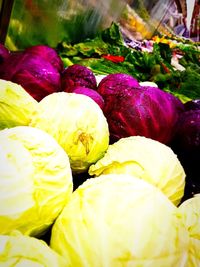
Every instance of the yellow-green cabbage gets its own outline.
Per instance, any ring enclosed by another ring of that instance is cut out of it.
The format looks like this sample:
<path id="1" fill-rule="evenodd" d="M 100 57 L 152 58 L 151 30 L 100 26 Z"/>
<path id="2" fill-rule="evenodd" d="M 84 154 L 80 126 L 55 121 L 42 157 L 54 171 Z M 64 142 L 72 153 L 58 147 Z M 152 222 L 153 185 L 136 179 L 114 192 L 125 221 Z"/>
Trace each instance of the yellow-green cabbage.
<path id="1" fill-rule="evenodd" d="M 126 173 L 134 175 L 151 183 L 160 188 L 163 192 L 174 204 L 178 205 L 184 193 L 185 181 L 185 173 L 183 168 L 175 153 L 174 153 L 170 147 L 155 140 L 139 136 L 130 136 L 132 137 L 123 138 L 111 145 L 109 147 L 104 157 L 95 164 L 91 165 L 89 169 L 89 174 L 97 176 L 101 174 L 116 173 Z"/>
<path id="2" fill-rule="evenodd" d="M 67 263 L 65 259 L 59 255 L 54 251 L 43 241 L 36 238 L 23 235 L 19 231 L 15 231 L 10 235 L 0 235 L 0 266 L 5 267 L 63 267 L 67 267 Z"/>
<path id="3" fill-rule="evenodd" d="M 189 233 L 190 238 L 189 255 L 188 261 L 186 266 L 189 267 L 196 267 L 200 266 L 200 194 L 197 194 L 197 195 L 184 201 L 179 207 L 180 210 L 184 216 L 185 222 L 186 225 Z"/>
<path id="4" fill-rule="evenodd" d="M 103 156 L 108 147 L 109 141 L 109 133 L 107 121 L 101 109 L 90 97 L 80 94 L 62 92 L 51 94 L 42 99 L 39 104 L 41 109 L 34 115 L 30 125 L 44 130 L 53 136 L 64 149 L 67 153 L 69 157 L 72 170 L 75 173 L 85 172 L 91 164 L 94 163 Z"/>
<path id="5" fill-rule="evenodd" d="M 184 266 L 187 259 L 187 253 L 189 240 L 188 233 L 178 209 L 159 189 L 145 181 L 127 174 L 109 174 L 94 178 L 90 178 L 75 190 L 71 199 L 65 207 L 53 226 L 50 244 L 52 248 L 67 259 L 70 267 L 130 267 L 177 267 Z"/>
<path id="6" fill-rule="evenodd" d="M 72 194 L 72 175 L 68 157 L 66 153 L 60 146 L 53 137 L 41 130 L 27 126 L 19 126 L 8 129 L 0 130 L 0 172 L 1 176 L 0 183 L 0 234 L 7 234 L 16 229 L 28 235 L 38 236 L 48 229 L 57 217 Z"/>
<path id="7" fill-rule="evenodd" d="M 29 124 L 32 115 L 38 108 L 38 102 L 30 95 L 19 85 L 15 83 L 8 81 L 0 79 L 0 129 L 9 128 L 22 125 L 24 126 Z"/>

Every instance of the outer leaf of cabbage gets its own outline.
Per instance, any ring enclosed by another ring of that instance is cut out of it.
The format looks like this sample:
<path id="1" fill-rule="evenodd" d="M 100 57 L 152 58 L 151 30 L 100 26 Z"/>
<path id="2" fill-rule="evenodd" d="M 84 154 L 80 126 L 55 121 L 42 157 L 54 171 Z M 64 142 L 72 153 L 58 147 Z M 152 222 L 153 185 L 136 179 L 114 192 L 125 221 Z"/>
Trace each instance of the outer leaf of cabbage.
<path id="1" fill-rule="evenodd" d="M 178 205 L 184 193 L 185 181 L 185 172 L 179 160 L 171 148 L 159 142 L 152 139 L 139 136 L 130 136 L 132 137 L 123 138 L 111 145 L 109 147 L 104 157 L 89 168 L 89 174 L 97 176 L 101 174 L 116 173 L 127 173 L 138 177 L 145 180 L 161 189 L 166 196 L 175 204 Z"/>
<path id="2" fill-rule="evenodd" d="M 12 230 L 16 229 L 28 235 L 38 236 L 48 229 L 48 228 L 55 220 L 70 197 L 72 192 L 72 176 L 68 157 L 64 150 L 59 145 L 51 136 L 41 130 L 26 126 L 20 126 L 0 131 L 0 172 L 1 176 L 0 183 L 0 234 L 9 234 Z"/>
<path id="3" fill-rule="evenodd" d="M 185 223 L 187 227 L 190 236 L 189 257 L 187 265 L 187 267 L 195 267 L 200 266 L 200 194 L 198 194 L 191 198 L 186 200 L 181 204 L 179 208 L 182 213 L 185 217 Z"/>
<path id="4" fill-rule="evenodd" d="M 100 107 L 89 97 L 81 94 L 62 92 L 47 95 L 39 104 L 41 109 L 36 113 L 35 113 L 32 119 L 31 126 L 39 128 L 47 132 L 53 136 L 64 149 L 67 153 L 69 157 L 72 170 L 75 173 L 83 172 L 87 170 L 90 165 L 95 162 L 103 156 L 108 147 L 109 141 L 109 133 L 107 121 Z"/>
<path id="5" fill-rule="evenodd" d="M 48 267 L 66 267 L 67 263 L 65 259 L 59 255 L 48 246 L 44 241 L 31 237 L 22 235 L 20 232 L 15 231 L 10 235 L 0 235 L 0 266 L 8 267 L 12 266 L 21 267 L 43 267 L 41 266 Z"/>
<path id="6" fill-rule="evenodd" d="M 54 224 L 52 231 L 50 246 L 56 251 L 68 259 L 70 267 L 74 266 L 85 267 L 151 267 L 167 267 L 171 266 L 176 267 L 184 266 L 187 259 L 187 253 L 189 240 L 188 233 L 177 207 L 173 205 L 163 193 L 155 187 L 148 183 L 140 179 L 128 175 L 112 174 L 89 179 L 84 183 L 72 194 L 72 198 Z"/>
<path id="7" fill-rule="evenodd" d="M 28 125 L 30 123 L 30 119 L 33 113 L 37 110 L 38 106 L 38 102 L 31 96 L 19 85 L 15 83 L 8 81 L 4 80 L 0 80 L 0 130 L 6 128 L 10 128 L 16 126 L 24 125 Z"/>

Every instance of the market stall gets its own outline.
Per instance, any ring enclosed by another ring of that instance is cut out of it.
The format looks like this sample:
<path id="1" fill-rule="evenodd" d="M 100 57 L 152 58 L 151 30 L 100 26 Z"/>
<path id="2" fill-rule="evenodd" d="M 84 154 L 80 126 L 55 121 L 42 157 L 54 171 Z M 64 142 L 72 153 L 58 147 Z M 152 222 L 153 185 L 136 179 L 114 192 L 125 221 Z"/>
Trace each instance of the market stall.
<path id="1" fill-rule="evenodd" d="M 200 155 L 200 57 L 199 34 L 199 1 L 147 1 L 143 0 L 125 1 L 101 1 L 91 0 L 71 1 L 23 0 L 7 1 L 0 1 L 0 185 L 0 266 L 97 267 L 200 267 L 200 177 L 199 173 Z"/>

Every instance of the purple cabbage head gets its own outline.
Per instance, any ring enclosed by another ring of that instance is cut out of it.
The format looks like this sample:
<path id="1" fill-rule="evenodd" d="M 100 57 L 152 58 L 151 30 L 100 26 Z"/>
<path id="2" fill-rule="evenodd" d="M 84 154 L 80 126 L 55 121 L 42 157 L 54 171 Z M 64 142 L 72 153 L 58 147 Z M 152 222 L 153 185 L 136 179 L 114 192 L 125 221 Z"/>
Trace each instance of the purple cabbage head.
<path id="1" fill-rule="evenodd" d="M 134 87 L 138 87 L 140 86 L 138 80 L 133 77 L 130 75 L 122 73 L 117 73 L 113 74 L 110 74 L 104 77 L 99 83 L 97 91 L 103 96 L 107 97 L 108 95 L 115 94 L 117 90 L 121 91 L 126 90 L 124 89 Z"/>
<path id="2" fill-rule="evenodd" d="M 38 101 L 39 101 L 49 94 L 60 91 L 61 89 L 61 76 L 59 71 L 52 65 L 50 61 L 36 54 L 24 52 L 14 52 L 10 54 L 2 64 L 0 64 L 0 78 L 2 79 L 9 80 L 16 83 L 21 85 L 28 93 Z"/>
<path id="3" fill-rule="evenodd" d="M 183 104 L 176 97 L 169 93 L 163 91 L 156 87 L 124 87 L 123 84 L 120 91 L 120 87 L 114 91 L 104 87 L 103 96 L 105 104 L 103 110 L 108 122 L 112 143 L 120 139 L 120 138 L 138 135 L 148 137 L 166 144 L 170 142 L 174 134 L 175 127 L 179 117 L 179 115 L 183 110 Z M 101 88 L 97 91 L 101 92 Z"/>
<path id="4" fill-rule="evenodd" d="M 12 81 L 12 78 L 16 71 L 21 60 L 23 56 L 23 52 L 11 52 L 7 58 L 0 64 L 0 79 L 3 79 Z"/>
<path id="5" fill-rule="evenodd" d="M 56 50 L 46 45 L 34 45 L 36 46 L 32 46 L 25 49 L 25 53 L 28 54 L 26 53 L 33 55 L 39 56 L 50 63 L 51 65 L 55 67 L 55 69 L 59 71 L 60 72 L 62 72 L 64 68 L 63 63 L 60 57 L 56 51 Z"/>
<path id="6" fill-rule="evenodd" d="M 94 74 L 90 69 L 85 66 L 79 65 L 80 64 L 75 64 L 65 68 L 61 75 L 62 90 L 66 92 L 72 92 L 74 87 L 77 86 L 79 86 L 89 88 L 96 90 L 97 88 L 97 83 L 96 78 Z"/>
<path id="7" fill-rule="evenodd" d="M 185 110 L 196 110 L 200 109 L 200 99 L 196 99 L 188 101 L 184 104 Z"/>
<path id="8" fill-rule="evenodd" d="M 192 110 L 187 110 L 180 115 L 177 125 L 177 128 L 176 133 L 174 139 L 176 143 L 176 146 L 178 146 L 180 150 L 187 152 L 193 152 L 196 153 L 197 151 L 200 157 L 200 109 L 194 109 Z"/>
<path id="9" fill-rule="evenodd" d="M 98 92 L 94 90 L 89 88 L 83 87 L 78 86 L 73 89 L 73 93 L 82 94 L 87 96 L 94 100 L 99 106 L 102 110 L 104 106 L 104 102 L 103 98 Z"/>

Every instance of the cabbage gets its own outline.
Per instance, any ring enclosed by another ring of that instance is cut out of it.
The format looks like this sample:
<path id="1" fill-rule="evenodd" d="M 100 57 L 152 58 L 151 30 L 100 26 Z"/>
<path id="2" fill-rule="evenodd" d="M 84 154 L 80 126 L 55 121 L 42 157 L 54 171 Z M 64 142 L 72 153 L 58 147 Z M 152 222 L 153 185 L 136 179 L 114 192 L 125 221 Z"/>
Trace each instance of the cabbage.
<path id="1" fill-rule="evenodd" d="M 187 153 L 196 153 L 196 155 L 200 156 L 200 108 L 198 109 L 193 109 L 183 112 L 179 118 L 178 123 L 177 121 L 176 133 L 174 137 L 174 141 L 176 142 L 176 146 Z"/>
<path id="2" fill-rule="evenodd" d="M 0 184 L 0 234 L 9 234 L 12 230 L 16 229 L 27 235 L 38 236 L 43 234 L 55 220 L 70 197 L 72 192 L 72 175 L 67 154 L 65 152 L 51 136 L 41 130 L 26 126 L 19 126 L 12 128 L 0 131 L 0 171 L 1 175 Z"/>
<path id="3" fill-rule="evenodd" d="M 37 55 L 51 63 L 51 64 L 54 68 L 60 72 L 62 72 L 64 67 L 63 64 L 63 63 L 60 57 L 56 51 L 56 50 L 46 45 L 33 45 L 35 46 L 31 46 L 25 49 L 25 53 L 27 54 L 34 55 L 32 56 Z"/>
<path id="4" fill-rule="evenodd" d="M 67 263 L 65 259 L 59 255 L 48 246 L 44 241 L 31 237 L 22 235 L 19 231 L 15 231 L 10 235 L 0 235 L 0 266 L 9 267 L 48 267 L 66 267 Z"/>
<path id="5" fill-rule="evenodd" d="M 108 147 L 109 141 L 109 133 L 107 121 L 101 109 L 90 97 L 80 94 L 63 92 L 59 92 L 50 95 L 44 98 L 39 104 L 41 109 L 32 117 L 31 126 L 39 128 L 47 132 L 53 136 L 64 149 L 67 153 L 69 157 L 71 166 L 73 173 L 80 173 L 86 171 L 91 164 L 94 163 L 103 156 Z"/>
<path id="6" fill-rule="evenodd" d="M 79 188 L 75 190 L 70 201 L 65 207 L 53 226 L 50 243 L 50 247 L 66 258 L 69 262 L 70 267 L 75 266 L 84 267 L 88 266 L 103 267 L 166 267 L 177 267 L 184 266 L 186 260 L 189 240 L 187 231 L 179 211 L 165 196 L 160 190 L 148 183 L 140 179 L 128 175 L 112 174 L 96 178 L 92 178 L 83 183 Z"/>
<path id="7" fill-rule="evenodd" d="M 192 192 L 200 192 L 199 166 L 200 160 L 200 109 L 194 109 L 187 110 L 181 114 L 177 123 L 176 130 L 171 146 L 173 150 L 178 156 L 181 162 L 184 167 L 186 174 L 186 182 L 189 188 L 190 186 Z"/>
<path id="8" fill-rule="evenodd" d="M 179 203 L 184 194 L 185 180 L 185 173 L 183 168 L 177 157 L 170 147 L 152 139 L 139 136 L 132 136 L 130 137 L 122 138 L 110 146 L 102 159 L 98 160 L 96 164 L 91 165 L 89 169 L 89 174 L 92 175 L 98 176 L 102 174 L 117 173 L 124 174 L 122 173 L 127 173 L 145 180 L 159 188 L 176 206 Z"/>
<path id="9" fill-rule="evenodd" d="M 193 99 L 195 100 L 186 101 L 188 102 L 184 103 L 184 107 L 186 111 L 189 110 L 199 110 L 200 108 L 200 99 Z"/>
<path id="10" fill-rule="evenodd" d="M 83 87 L 79 86 L 75 87 L 74 86 L 73 93 L 82 94 L 87 96 L 94 100 L 99 106 L 102 110 L 103 109 L 104 103 L 104 101 L 102 97 L 98 92 L 93 89 Z"/>
<path id="11" fill-rule="evenodd" d="M 21 51 L 23 52 L 11 53 L 10 55 L 0 66 L 0 78 L 2 79 L 9 80 L 16 83 L 20 84 L 28 93 L 38 101 L 39 101 L 47 95 L 51 93 L 56 92 L 61 90 L 61 76 L 59 71 L 54 67 L 49 60 L 44 58 L 37 54 L 31 53 L 25 51 Z"/>
<path id="12" fill-rule="evenodd" d="M 30 119 L 33 113 L 37 110 L 38 106 L 38 105 L 37 101 L 33 98 L 19 85 L 15 83 L 9 81 L 1 80 L 0 78 L 0 129 L 8 128 L 21 125 L 27 125 L 30 123 Z"/>
<path id="13" fill-rule="evenodd" d="M 80 86 L 93 89 L 97 89 L 97 83 L 96 78 L 94 74 L 90 69 L 85 66 L 83 66 L 78 64 L 74 64 L 65 68 L 61 75 L 62 89 L 63 91 L 68 92 L 72 92 L 75 85 L 76 86 Z"/>
<path id="14" fill-rule="evenodd" d="M 131 75 L 123 73 L 116 73 L 112 74 L 109 74 L 102 79 L 98 85 L 98 91 L 103 97 L 107 99 L 107 97 L 114 95 L 121 91 L 121 92 L 127 89 L 128 88 L 132 88 L 137 87 L 139 86 L 139 82 L 134 78 Z"/>
<path id="15" fill-rule="evenodd" d="M 183 105 L 180 100 L 171 94 L 163 91 L 161 89 L 154 87 L 139 86 L 135 85 L 132 79 L 114 79 L 109 80 L 107 75 L 107 80 L 102 80 L 99 85 L 97 90 L 102 96 L 105 102 L 103 111 L 108 121 L 111 139 L 111 142 L 117 141 L 121 138 L 131 136 L 139 135 L 151 138 L 166 144 L 170 142 L 173 136 L 176 124 L 179 117 L 179 113 L 183 110 Z"/>
<path id="16" fill-rule="evenodd" d="M 188 262 L 186 266 L 189 267 L 196 267 L 200 266 L 200 194 L 197 194 L 193 197 L 188 199 L 183 202 L 179 207 L 179 209 L 184 216 L 186 225 L 190 236 L 189 257 Z"/>
<path id="17" fill-rule="evenodd" d="M 12 78 L 15 73 L 16 73 L 16 69 L 18 68 L 18 64 L 20 63 L 22 56 L 23 58 L 23 52 L 21 51 L 17 51 L 19 52 L 10 52 L 8 57 L 6 57 L 6 60 L 2 61 L 4 62 L 0 64 L 0 79 L 3 79 L 12 81 Z"/>

